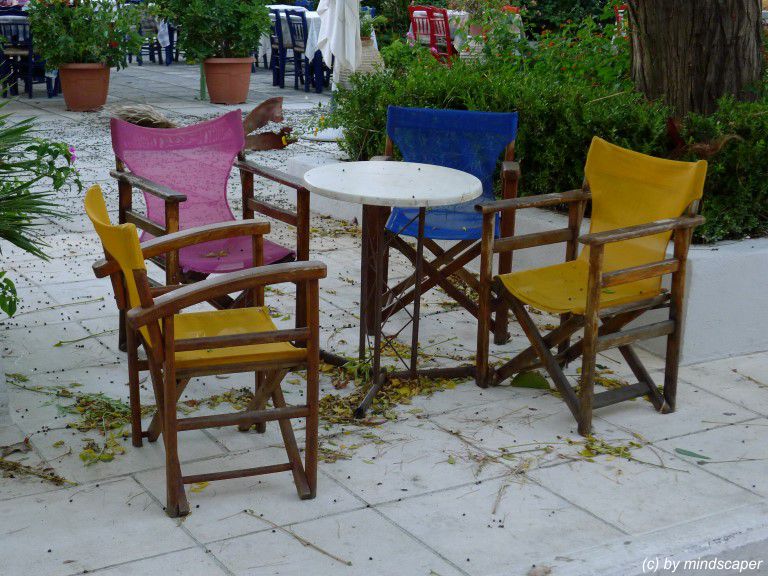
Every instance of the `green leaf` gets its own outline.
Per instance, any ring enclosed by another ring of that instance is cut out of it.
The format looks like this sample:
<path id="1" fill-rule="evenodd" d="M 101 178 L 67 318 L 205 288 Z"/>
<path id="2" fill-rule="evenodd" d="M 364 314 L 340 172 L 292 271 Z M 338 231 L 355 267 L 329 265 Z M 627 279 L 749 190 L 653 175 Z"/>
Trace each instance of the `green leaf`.
<path id="1" fill-rule="evenodd" d="M 548 381 L 538 372 L 520 372 L 511 380 L 511 386 L 515 387 L 537 389 L 549 390 L 550 388 Z"/>
<path id="2" fill-rule="evenodd" d="M 447 462 L 452 465 L 456 464 L 456 460 L 454 456 L 453 455 L 449 455 Z"/>
<path id="3" fill-rule="evenodd" d="M 689 457 L 697 459 L 709 460 L 710 457 L 690 451 L 685 449 L 679 448 L 675 448 L 675 452 L 678 454 Z"/>

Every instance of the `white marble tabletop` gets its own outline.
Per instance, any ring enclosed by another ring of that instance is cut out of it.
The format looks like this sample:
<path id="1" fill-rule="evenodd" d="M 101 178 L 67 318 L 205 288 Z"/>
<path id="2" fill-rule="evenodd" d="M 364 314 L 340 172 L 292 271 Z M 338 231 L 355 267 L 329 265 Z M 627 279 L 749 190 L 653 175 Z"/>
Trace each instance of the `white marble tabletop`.
<path id="1" fill-rule="evenodd" d="M 478 178 L 468 173 L 446 167 L 417 163 L 386 161 L 364 161 L 360 162 L 345 162 L 321 166 L 305 172 L 304 181 L 311 192 L 339 200 L 371 206 L 412 207 L 434 207 L 462 203 L 479 197 L 482 193 L 482 184 Z"/>

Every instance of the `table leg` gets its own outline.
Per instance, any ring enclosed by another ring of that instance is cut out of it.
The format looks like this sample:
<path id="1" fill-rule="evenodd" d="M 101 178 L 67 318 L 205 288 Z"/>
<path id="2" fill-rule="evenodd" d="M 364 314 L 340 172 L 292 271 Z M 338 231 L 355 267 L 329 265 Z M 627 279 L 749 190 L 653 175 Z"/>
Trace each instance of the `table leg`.
<path id="1" fill-rule="evenodd" d="M 374 206 L 363 206 L 363 249 L 362 260 L 361 297 L 360 358 L 364 360 L 368 334 L 374 336 L 371 363 L 371 387 L 353 415 L 357 418 L 364 417 L 374 398 L 383 385 L 386 376 L 381 369 L 382 311 L 383 288 L 385 275 L 383 271 L 386 247 L 383 241 L 383 229 L 390 209 Z"/>
<path id="2" fill-rule="evenodd" d="M 369 236 L 371 225 L 371 210 L 369 206 L 364 205 L 362 217 L 362 235 L 360 284 L 361 288 L 360 295 L 360 306 L 359 310 L 360 324 L 358 357 L 361 362 L 365 359 L 368 329 L 367 310 L 368 312 L 369 275 Z"/>
<path id="3" fill-rule="evenodd" d="M 417 257 L 415 265 L 415 279 L 413 309 L 413 319 L 410 367 L 411 377 L 415 378 L 417 369 L 418 359 L 418 345 L 420 310 L 420 305 L 421 287 L 423 275 L 424 232 L 425 222 L 425 214 L 426 210 L 423 207 L 419 209 L 417 243 Z"/>

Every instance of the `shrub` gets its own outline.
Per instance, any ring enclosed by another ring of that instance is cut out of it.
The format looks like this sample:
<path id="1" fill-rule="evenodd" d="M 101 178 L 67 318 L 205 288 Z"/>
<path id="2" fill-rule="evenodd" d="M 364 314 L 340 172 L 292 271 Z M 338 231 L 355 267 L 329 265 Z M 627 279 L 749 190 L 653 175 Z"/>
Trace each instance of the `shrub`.
<path id="1" fill-rule="evenodd" d="M 230 0 L 164 0 L 161 4 L 170 17 L 179 27 L 179 45 L 189 59 L 197 61 L 215 57 L 228 58 L 250 57 L 261 38 L 269 29 L 269 11 L 263 0 L 239 0 L 234 2 Z"/>
<path id="2" fill-rule="evenodd" d="M 51 68 L 70 63 L 104 63 L 111 67 L 126 67 L 127 56 L 138 52 L 144 41 L 138 31 L 140 14 L 136 6 L 128 4 L 118 4 L 108 0 L 83 0 L 73 5 L 63 1 L 30 0 L 28 13 L 36 50 Z"/>
<path id="3" fill-rule="evenodd" d="M 352 76 L 350 88 L 338 90 L 330 123 L 344 128 L 343 148 L 352 159 L 366 159 L 384 151 L 387 105 L 491 111 L 520 111 L 520 126 L 515 155 L 521 163 L 523 175 L 521 194 L 537 194 L 568 190 L 582 185 L 584 160 L 592 137 L 598 135 L 621 146 L 660 157 L 676 156 L 687 160 L 707 156 L 710 166 L 702 210 L 708 222 L 697 230 L 697 242 L 707 242 L 768 234 L 768 109 L 768 100 L 752 103 L 722 102 L 719 111 L 709 117 L 689 116 L 681 126 L 682 149 L 670 150 L 667 121 L 671 111 L 660 102 L 650 102 L 633 90 L 627 76 L 627 46 L 587 24 L 577 29 L 566 27 L 564 34 L 542 36 L 537 53 L 500 57 L 490 55 L 484 63 L 468 63 L 458 60 L 449 68 L 402 45 L 382 51 L 389 68 L 373 74 Z"/>
<path id="4" fill-rule="evenodd" d="M 536 30 L 555 30 L 569 21 L 580 21 L 589 17 L 598 17 L 604 14 L 606 5 L 612 4 L 610 0 L 521 0 L 518 4 L 522 8 L 527 25 Z"/>
<path id="5" fill-rule="evenodd" d="M 34 136 L 32 118 L 13 123 L 10 119 L 10 114 L 0 114 L 0 241 L 6 241 L 40 258 L 47 259 L 44 249 L 47 245 L 42 241 L 37 228 L 47 223 L 41 217 L 62 215 L 53 201 L 57 194 L 71 186 L 81 187 L 73 164 L 74 152 L 64 144 L 53 142 Z M 0 310 L 11 316 L 15 312 L 17 297 L 13 282 L 0 270 Z M 6 101 L 0 104 L 0 110 L 6 105 Z"/>

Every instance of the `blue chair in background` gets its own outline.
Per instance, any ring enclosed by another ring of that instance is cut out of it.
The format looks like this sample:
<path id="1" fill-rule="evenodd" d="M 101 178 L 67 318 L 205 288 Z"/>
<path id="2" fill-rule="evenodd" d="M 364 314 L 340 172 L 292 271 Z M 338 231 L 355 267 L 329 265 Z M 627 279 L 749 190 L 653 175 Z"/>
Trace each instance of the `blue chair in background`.
<path id="1" fill-rule="evenodd" d="M 294 88 L 298 90 L 300 81 L 304 85 L 305 91 L 309 92 L 310 78 L 310 62 L 307 57 L 306 52 L 306 43 L 308 31 L 305 12 L 296 10 L 285 10 L 285 16 L 288 26 L 292 47 L 294 70 Z"/>
<path id="2" fill-rule="evenodd" d="M 482 215 L 475 209 L 475 205 L 495 201 L 494 179 L 501 159 L 501 189 L 504 199 L 517 197 L 519 165 L 513 161 L 519 114 L 395 107 L 391 105 L 388 109 L 385 156 L 374 159 L 390 161 L 396 148 L 405 161 L 443 166 L 474 174 L 483 184 L 482 198 L 461 204 L 430 209 L 426 212 L 424 247 L 432 254 L 423 258 L 424 279 L 421 286 L 421 294 L 438 285 L 460 305 L 476 317 L 480 314 L 478 304 L 468 293 L 479 292 L 479 279 L 465 267 L 481 253 Z M 418 209 L 394 208 L 385 227 L 392 245 L 414 263 L 418 257 L 416 249 L 399 236 L 418 237 Z M 413 299 L 415 273 L 388 290 L 382 315 L 383 320 L 407 306 Z M 494 304 L 494 316 L 490 328 L 499 344 L 507 340 L 508 308 L 501 302 Z M 502 236 L 513 235 L 514 215 L 501 212 L 496 228 Z M 511 253 L 500 256 L 498 267 L 504 273 L 511 271 Z"/>
<path id="3" fill-rule="evenodd" d="M 360 10 L 361 14 L 366 14 L 370 16 L 371 18 L 375 18 L 376 14 L 376 10 L 375 7 L 365 6 L 360 6 Z"/>
<path id="4" fill-rule="evenodd" d="M 294 5 L 298 7 L 302 7 L 307 9 L 311 11 L 315 9 L 315 4 L 313 0 L 295 0 Z"/>
<path id="5" fill-rule="evenodd" d="M 28 19 L 23 14 L 3 11 L 0 15 L 0 80 L 3 84 L 2 89 L 3 98 L 7 96 L 9 90 L 12 95 L 18 94 L 18 81 L 22 80 L 24 84 L 24 89 L 29 98 L 33 98 L 33 85 L 37 83 L 46 83 L 48 98 L 52 97 L 58 93 L 58 79 L 56 75 L 50 76 L 46 74 L 45 63 L 38 55 L 34 53 L 32 35 Z"/>
<path id="6" fill-rule="evenodd" d="M 305 92 L 308 92 L 313 84 L 317 93 L 322 93 L 324 79 L 321 53 L 317 51 L 311 55 L 306 54 L 306 48 L 308 29 L 305 11 L 298 11 L 286 10 L 285 13 L 290 33 L 293 55 L 295 84 L 295 89 L 299 89 L 299 80 L 303 83 Z"/>
<path id="7" fill-rule="evenodd" d="M 273 86 L 285 87 L 285 75 L 288 57 L 284 39 L 281 14 L 278 9 L 270 9 L 270 32 L 271 52 L 269 66 L 273 74 Z"/>

